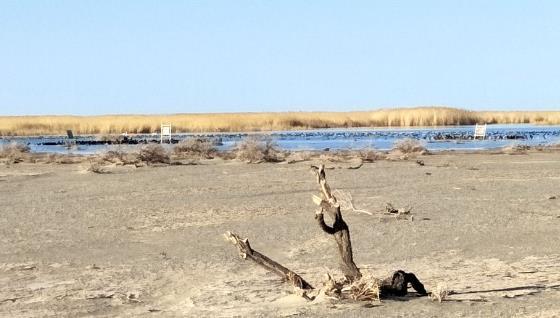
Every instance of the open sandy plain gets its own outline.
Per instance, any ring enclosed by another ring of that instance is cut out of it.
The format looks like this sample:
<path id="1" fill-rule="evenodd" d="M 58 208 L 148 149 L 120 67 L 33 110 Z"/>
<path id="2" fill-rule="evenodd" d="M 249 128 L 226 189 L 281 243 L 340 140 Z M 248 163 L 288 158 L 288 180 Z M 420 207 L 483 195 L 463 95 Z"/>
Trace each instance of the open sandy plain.
<path id="1" fill-rule="evenodd" d="M 444 302 L 434 302 L 428 297 L 408 297 L 373 303 L 323 300 L 310 302 L 293 294 L 292 288 L 270 273 L 239 256 L 234 246 L 224 240 L 223 233 L 230 230 L 250 239 L 252 247 L 300 274 L 312 284 L 320 287 L 325 273 L 339 274 L 335 241 L 317 227 L 311 195 L 319 192 L 309 169 L 311 162 L 291 164 L 252 164 L 209 160 L 197 165 L 134 168 L 118 167 L 109 174 L 86 173 L 83 165 L 21 164 L 0 167 L 0 317 L 219 317 L 224 316 L 421 317 L 560 317 L 560 152 L 519 155 L 465 154 L 444 154 L 423 156 L 424 167 L 412 161 L 378 161 L 354 170 L 331 162 L 327 175 L 331 187 L 351 193 L 357 208 L 371 211 L 373 215 L 344 211 L 352 236 L 355 260 L 361 269 L 382 277 L 397 269 L 415 272 L 429 290 L 442 283 L 454 292 Z M 382 216 L 386 201 L 397 207 L 412 206 L 413 221 Z"/>

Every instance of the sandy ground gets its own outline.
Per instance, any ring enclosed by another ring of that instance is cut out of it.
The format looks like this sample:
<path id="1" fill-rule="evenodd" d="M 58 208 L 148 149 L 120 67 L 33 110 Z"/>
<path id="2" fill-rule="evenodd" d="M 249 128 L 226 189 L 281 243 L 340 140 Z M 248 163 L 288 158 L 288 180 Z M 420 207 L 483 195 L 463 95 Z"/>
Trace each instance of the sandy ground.
<path id="1" fill-rule="evenodd" d="M 254 248 L 297 272 L 319 288 L 325 273 L 339 274 L 335 241 L 320 230 L 313 217 L 315 208 L 310 195 L 319 193 L 307 162 L 292 164 L 247 164 L 232 162 L 208 161 L 201 165 L 133 168 L 121 167 L 108 174 L 87 173 L 81 165 L 21 164 L 0 167 L 0 317 L 130 317 L 239 316 L 452 317 L 560 317 L 560 153 L 534 153 L 527 155 L 496 155 L 484 154 L 423 156 L 425 167 L 411 161 L 378 161 L 354 170 L 339 168 L 326 171 L 330 186 L 352 193 L 356 207 L 374 212 L 373 216 L 347 211 L 343 213 L 351 231 L 355 260 L 361 269 L 382 277 L 397 269 L 415 272 L 429 290 L 440 283 L 456 293 L 440 304 L 425 297 L 392 299 L 371 304 L 323 300 L 310 302 L 293 294 L 293 290 L 274 275 L 239 257 L 234 247 L 223 239 L 222 235 L 227 229 L 249 238 Z M 412 206 L 413 221 L 381 216 L 386 201 L 398 207 Z"/>

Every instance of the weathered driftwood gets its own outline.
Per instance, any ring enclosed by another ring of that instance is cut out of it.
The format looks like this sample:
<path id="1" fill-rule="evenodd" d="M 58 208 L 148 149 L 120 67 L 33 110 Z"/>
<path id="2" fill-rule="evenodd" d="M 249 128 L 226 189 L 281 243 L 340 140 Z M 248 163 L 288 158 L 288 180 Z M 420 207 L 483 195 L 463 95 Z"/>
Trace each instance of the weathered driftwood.
<path id="1" fill-rule="evenodd" d="M 360 278 L 361 274 L 353 259 L 353 255 L 349 230 L 348 226 L 341 216 L 340 205 L 332 194 L 329 186 L 326 180 L 324 165 L 319 166 L 312 166 L 312 170 L 315 174 L 317 178 L 317 182 L 320 186 L 322 198 L 316 196 L 312 197 L 314 201 L 320 208 L 316 213 L 315 217 L 319 225 L 324 232 L 333 235 L 337 244 L 340 258 L 341 258 L 341 268 L 345 276 L 348 281 L 353 281 Z M 324 217 L 324 213 L 328 214 L 333 223 L 330 226 L 325 223 Z"/>
<path id="2" fill-rule="evenodd" d="M 321 197 L 313 195 L 313 201 L 320 207 L 317 211 L 315 217 L 322 230 L 335 238 L 341 260 L 341 266 L 345 279 L 337 282 L 327 274 L 327 279 L 322 289 L 323 293 L 341 298 L 350 298 L 356 300 L 378 300 L 382 297 L 395 296 L 405 296 L 408 291 L 409 285 L 416 290 L 418 295 L 427 295 L 425 288 L 413 273 L 407 273 L 401 270 L 394 272 L 392 276 L 382 280 L 367 276 L 362 277 L 362 274 L 354 262 L 348 225 L 344 221 L 336 198 L 332 193 L 326 179 L 324 165 L 312 166 L 312 170 L 315 174 L 321 191 Z M 248 239 L 242 239 L 236 234 L 228 232 L 224 236 L 237 247 L 242 258 L 248 258 L 268 270 L 278 275 L 302 292 L 301 295 L 310 301 L 315 297 L 309 297 L 306 292 L 315 289 L 299 275 L 255 250 L 250 246 Z M 329 225 L 325 224 L 324 213 L 328 214 L 333 223 Z"/>
<path id="3" fill-rule="evenodd" d="M 238 235 L 228 231 L 225 235 L 226 239 L 236 245 L 242 258 L 247 259 L 248 258 L 266 269 L 278 275 L 295 287 L 305 290 L 310 290 L 314 288 L 299 275 L 257 251 L 253 250 L 247 238 L 241 239 Z"/>

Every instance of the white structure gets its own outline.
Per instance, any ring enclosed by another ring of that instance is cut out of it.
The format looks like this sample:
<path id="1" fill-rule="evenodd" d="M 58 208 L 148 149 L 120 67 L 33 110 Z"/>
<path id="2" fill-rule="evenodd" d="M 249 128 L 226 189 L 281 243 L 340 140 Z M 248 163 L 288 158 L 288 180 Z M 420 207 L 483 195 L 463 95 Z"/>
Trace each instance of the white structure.
<path id="1" fill-rule="evenodd" d="M 486 124 L 482 125 L 480 125 L 476 124 L 475 127 L 474 135 L 474 139 L 476 139 L 479 137 L 481 137 L 483 139 L 485 139 L 487 126 Z"/>
<path id="2" fill-rule="evenodd" d="M 169 139 L 169 143 L 171 143 L 171 124 L 163 124 L 162 122 L 160 132 L 160 143 L 163 143 L 164 136 L 165 137 Z"/>

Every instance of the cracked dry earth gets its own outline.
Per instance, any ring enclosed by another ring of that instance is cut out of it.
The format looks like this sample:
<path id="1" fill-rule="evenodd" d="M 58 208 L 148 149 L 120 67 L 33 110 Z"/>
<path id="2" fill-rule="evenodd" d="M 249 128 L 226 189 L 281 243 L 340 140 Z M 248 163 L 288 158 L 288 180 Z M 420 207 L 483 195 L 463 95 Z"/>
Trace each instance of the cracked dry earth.
<path id="1" fill-rule="evenodd" d="M 371 303 L 325 299 L 309 302 L 295 295 L 290 287 L 275 276 L 239 257 L 233 246 L 223 239 L 222 235 L 227 229 L 249 238 L 254 248 L 298 273 L 316 287 L 320 287 L 325 273 L 339 275 L 335 241 L 320 230 L 314 220 L 314 205 L 310 197 L 318 192 L 314 177 L 308 172 L 310 163 L 249 165 L 235 162 L 205 161 L 201 165 L 133 168 L 117 167 L 108 174 L 85 173 L 81 165 L 21 164 L 0 167 L 0 317 L 200 317 L 239 316 L 454 317 L 559 317 L 560 311 L 560 153 L 531 153 L 527 155 L 443 154 L 421 157 L 426 165 L 420 166 L 413 161 L 381 161 L 365 164 L 359 169 L 345 169 L 345 165 L 327 163 L 327 177 L 332 188 L 351 193 L 356 208 L 368 211 L 373 215 L 342 211 L 352 234 L 355 261 L 363 271 L 382 277 L 397 269 L 415 272 L 430 291 L 440 284 L 452 292 L 441 304 L 426 297 L 407 297 Z M 398 219 L 383 214 L 386 201 L 397 207 L 411 206 L 413 218 Z"/>

